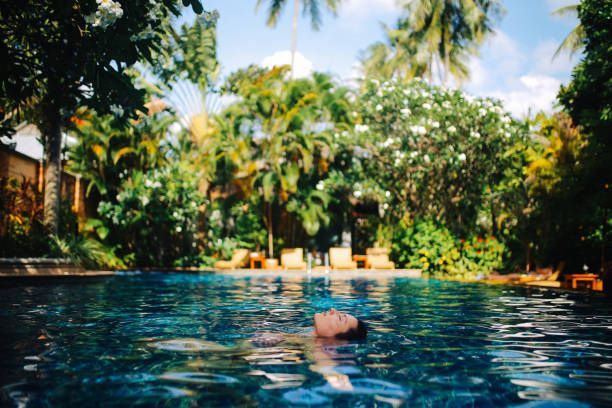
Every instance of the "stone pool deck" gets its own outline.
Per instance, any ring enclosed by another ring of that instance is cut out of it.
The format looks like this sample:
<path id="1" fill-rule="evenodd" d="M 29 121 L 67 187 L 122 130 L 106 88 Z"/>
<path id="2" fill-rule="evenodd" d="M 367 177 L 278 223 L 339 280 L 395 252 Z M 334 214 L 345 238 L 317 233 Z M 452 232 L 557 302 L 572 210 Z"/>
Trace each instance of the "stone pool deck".
<path id="1" fill-rule="evenodd" d="M 421 270 L 415 269 L 376 270 L 372 269 L 338 270 L 326 270 L 322 268 L 316 268 L 309 272 L 301 270 L 265 269 L 259 269 L 211 270 L 212 273 L 220 275 L 241 276 L 276 276 L 299 277 L 328 277 L 336 279 L 378 278 L 395 278 L 399 277 L 410 278 L 422 278 Z"/>
<path id="2" fill-rule="evenodd" d="M 22 278 L 71 277 L 89 277 L 112 276 L 118 273 L 133 272 L 193 273 L 212 274 L 231 276 L 249 276 L 256 277 L 260 276 L 307 277 L 329 277 L 335 279 L 380 278 L 394 278 L 398 277 L 413 278 L 422 278 L 421 271 L 416 269 L 375 270 L 369 269 L 341 270 L 326 270 L 322 267 L 313 268 L 310 272 L 302 270 L 266 269 L 242 269 L 226 270 L 210 268 L 183 267 L 179 268 L 136 268 L 125 271 L 98 271 L 86 270 L 73 264 L 67 259 L 33 258 L 0 258 L 0 278 Z"/>
<path id="3" fill-rule="evenodd" d="M 115 275 L 113 271 L 89 271 L 71 263 L 69 259 L 51 258 L 0 258 L 0 278 L 34 278 L 47 277 L 84 277 L 107 276 Z"/>

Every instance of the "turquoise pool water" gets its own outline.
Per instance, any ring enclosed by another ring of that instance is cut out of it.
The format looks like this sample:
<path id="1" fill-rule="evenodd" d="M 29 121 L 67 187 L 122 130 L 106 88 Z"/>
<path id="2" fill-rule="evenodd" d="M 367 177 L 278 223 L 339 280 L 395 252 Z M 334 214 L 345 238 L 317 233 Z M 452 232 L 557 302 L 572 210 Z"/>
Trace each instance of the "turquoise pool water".
<path id="1" fill-rule="evenodd" d="M 269 277 L 242 278 L 207 275 L 146 273 L 92 279 L 2 283 L 0 290 L 0 406 L 267 406 L 436 406 L 451 407 L 544 406 L 557 407 L 610 406 L 612 401 L 612 307 L 602 299 L 520 288 L 405 279 L 371 280 L 337 280 Z M 369 339 L 362 343 L 336 343 L 289 336 L 287 341 L 272 347 L 252 347 L 246 341 L 259 331 L 297 332 L 310 325 L 312 313 L 332 307 L 363 317 L 370 326 Z"/>

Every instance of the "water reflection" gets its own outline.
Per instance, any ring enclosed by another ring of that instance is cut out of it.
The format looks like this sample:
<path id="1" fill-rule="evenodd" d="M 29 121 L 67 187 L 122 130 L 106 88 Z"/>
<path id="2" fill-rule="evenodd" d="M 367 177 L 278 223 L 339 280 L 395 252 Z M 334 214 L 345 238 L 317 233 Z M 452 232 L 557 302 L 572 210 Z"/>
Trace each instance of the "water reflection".
<path id="1" fill-rule="evenodd" d="M 403 279 L 368 280 L 288 278 L 271 277 L 243 278 L 194 275 L 140 274 L 92 280 L 0 288 L 0 406 L 91 405 L 93 400 L 120 405 L 237 405 L 241 406 L 332 405 L 519 406 L 536 407 L 549 400 L 557 406 L 610 406 L 612 381 L 612 308 L 600 299 L 537 290 Z M 351 313 L 369 322 L 369 339 L 362 343 L 327 341 L 298 335 L 311 324 L 313 313 L 333 307 Z M 259 331 L 281 332 L 287 340 L 274 346 L 254 345 L 248 341 Z"/>

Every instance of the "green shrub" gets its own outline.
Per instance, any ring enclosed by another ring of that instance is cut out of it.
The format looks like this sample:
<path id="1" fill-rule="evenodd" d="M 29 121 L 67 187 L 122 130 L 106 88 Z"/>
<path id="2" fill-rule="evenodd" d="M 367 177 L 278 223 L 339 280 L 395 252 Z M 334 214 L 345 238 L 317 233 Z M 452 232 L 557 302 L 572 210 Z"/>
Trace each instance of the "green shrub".
<path id="1" fill-rule="evenodd" d="M 101 201 L 98 210 L 109 231 L 107 241 L 120 244 L 120 254 L 127 263 L 142 266 L 172 266 L 178 259 L 199 254 L 198 241 L 198 222 L 199 208 L 206 200 L 198 190 L 199 175 L 187 163 L 175 161 L 167 164 L 160 168 L 146 172 L 136 171 L 128 178 L 124 180 L 114 201 Z"/>
<path id="2" fill-rule="evenodd" d="M 459 257 L 459 253 L 456 240 L 448 229 L 442 225 L 430 220 L 420 220 L 408 225 L 404 222 L 400 223 L 398 230 L 395 235 L 393 246 L 393 254 L 400 266 L 411 268 L 417 268 L 428 274 L 435 273 L 443 273 L 447 271 L 449 266 L 453 264 Z"/>
<path id="3" fill-rule="evenodd" d="M 445 226 L 430 220 L 418 220 L 411 224 L 402 221 L 394 236 L 393 249 L 394 257 L 400 266 L 404 267 L 421 269 L 424 274 L 439 278 L 462 279 L 474 279 L 487 274 L 502 267 L 502 259 L 505 249 L 504 245 L 493 236 L 483 238 L 476 236 L 466 241 L 457 239 Z"/>

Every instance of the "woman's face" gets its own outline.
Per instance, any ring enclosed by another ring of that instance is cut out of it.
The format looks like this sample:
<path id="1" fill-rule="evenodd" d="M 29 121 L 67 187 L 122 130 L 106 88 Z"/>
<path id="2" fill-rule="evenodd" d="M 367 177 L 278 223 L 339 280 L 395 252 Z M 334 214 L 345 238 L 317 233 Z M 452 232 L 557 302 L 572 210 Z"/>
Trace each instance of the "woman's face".
<path id="1" fill-rule="evenodd" d="M 343 313 L 331 308 L 326 312 L 316 313 L 314 317 L 314 324 L 315 334 L 319 337 L 333 337 L 340 333 L 344 333 L 351 329 L 357 328 L 358 322 L 357 318 L 349 314 Z"/>

